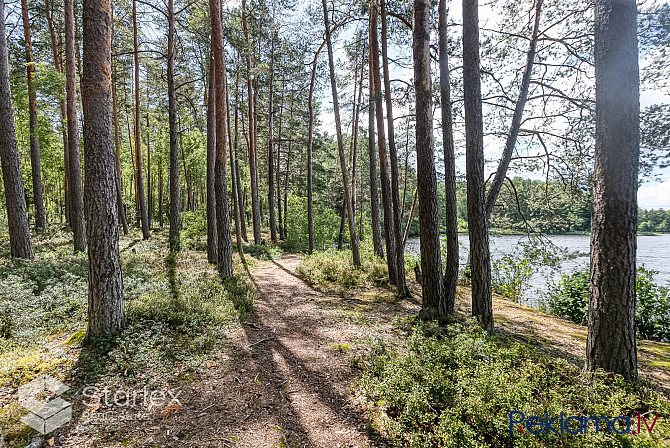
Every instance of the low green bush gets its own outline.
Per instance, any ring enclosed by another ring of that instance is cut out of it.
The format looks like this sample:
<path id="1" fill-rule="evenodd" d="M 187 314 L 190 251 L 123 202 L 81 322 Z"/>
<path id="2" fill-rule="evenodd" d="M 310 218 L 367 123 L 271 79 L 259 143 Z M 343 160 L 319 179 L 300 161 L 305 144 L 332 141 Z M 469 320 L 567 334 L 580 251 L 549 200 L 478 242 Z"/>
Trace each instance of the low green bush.
<path id="1" fill-rule="evenodd" d="M 646 339 L 665 341 L 670 341 L 670 292 L 668 288 L 659 286 L 654 283 L 654 276 L 657 272 L 640 266 L 637 271 L 636 284 L 637 299 L 636 308 L 636 326 L 639 337 Z M 589 270 L 588 266 L 563 275 L 557 284 L 548 286 L 547 301 L 549 312 L 583 325 L 588 321 Z"/>
<path id="2" fill-rule="evenodd" d="M 582 374 L 580 368 L 562 359 L 542 353 L 530 344 L 488 337 L 473 321 L 440 329 L 414 328 L 413 332 L 397 346 L 387 342 L 379 342 L 364 365 L 365 372 L 359 386 L 375 418 L 376 425 L 396 446 L 409 447 L 642 447 L 659 446 L 670 434 L 667 419 L 670 415 L 670 407 L 666 397 L 649 386 L 627 384 L 622 378 L 597 373 L 593 376 Z M 580 435 L 523 434 L 515 428 L 510 434 L 510 411 L 521 411 L 527 416 L 563 415 L 606 416 L 637 416 L 638 411 L 659 416 L 651 436 L 644 433 L 638 436 L 588 432 Z"/>
<path id="3" fill-rule="evenodd" d="M 361 268 L 357 269 L 353 264 L 351 251 L 347 250 L 338 251 L 332 250 L 319 251 L 303 258 L 297 269 L 298 276 L 310 284 L 329 289 L 342 289 L 354 286 L 362 286 L 368 283 L 379 285 L 388 282 L 388 270 L 385 261 L 366 250 L 361 251 Z"/>
<path id="4" fill-rule="evenodd" d="M 288 251 L 306 251 L 309 246 L 308 221 L 307 198 L 290 195 L 288 198 L 288 214 L 286 221 L 286 235 L 284 246 Z M 338 239 L 340 219 L 333 210 L 321 203 L 314 203 L 314 225 L 315 249 L 322 249 L 329 246 Z M 349 238 L 347 233 L 345 239 Z"/>

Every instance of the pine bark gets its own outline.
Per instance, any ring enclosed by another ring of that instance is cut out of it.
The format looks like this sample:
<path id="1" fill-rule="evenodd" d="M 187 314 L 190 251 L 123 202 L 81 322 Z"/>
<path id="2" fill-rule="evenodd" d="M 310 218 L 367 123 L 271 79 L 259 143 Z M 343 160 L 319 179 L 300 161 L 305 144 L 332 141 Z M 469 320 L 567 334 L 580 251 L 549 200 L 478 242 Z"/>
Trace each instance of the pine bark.
<path id="1" fill-rule="evenodd" d="M 84 215 L 84 205 L 82 185 L 77 112 L 76 81 L 75 31 L 74 26 L 74 7 L 73 0 L 65 0 L 65 29 L 66 51 L 66 105 L 68 130 L 69 184 L 71 202 L 70 207 L 70 220 L 73 233 L 74 247 L 75 252 L 85 251 L 86 243 L 86 227 Z"/>
<path id="2" fill-rule="evenodd" d="M 438 11 L 439 57 L 442 132 L 444 160 L 444 173 L 446 208 L 446 232 L 447 252 L 445 272 L 445 288 L 444 301 L 440 303 L 438 310 L 441 319 L 454 312 L 459 268 L 458 222 L 456 191 L 456 163 L 454 142 L 450 77 L 448 58 L 448 17 L 447 0 L 439 0 Z"/>
<path id="3" fill-rule="evenodd" d="M 175 36 L 174 13 L 174 0 L 168 0 L 168 68 L 167 72 L 168 84 L 168 99 L 170 146 L 169 181 L 169 245 L 171 250 L 176 251 L 180 250 L 181 211 L 179 181 L 179 149 L 177 119 L 177 102 L 174 81 L 174 42 Z"/>
<path id="4" fill-rule="evenodd" d="M 375 135 L 375 106 L 374 101 L 372 73 L 370 70 L 369 83 L 370 92 L 368 104 L 368 151 L 370 178 L 369 182 L 370 188 L 370 201 L 373 245 L 374 253 L 378 256 L 384 258 L 384 253 L 381 236 L 381 227 L 379 213 L 377 158 L 375 152 L 376 148 Z"/>
<path id="5" fill-rule="evenodd" d="M 342 175 L 344 202 L 346 210 L 353 264 L 358 269 L 361 265 L 358 240 L 356 233 L 355 218 L 352 206 L 350 193 L 343 138 L 339 110 L 339 105 L 337 93 L 337 82 L 335 72 L 334 58 L 330 30 L 330 25 L 328 15 L 328 10 L 326 0 L 322 0 L 326 41 L 328 52 L 330 79 L 333 102 L 333 107 L 335 118 L 336 131 L 338 144 L 338 151 Z"/>
<path id="6" fill-rule="evenodd" d="M 138 33 L 136 0 L 133 0 L 132 7 L 133 28 L 135 84 L 135 121 L 134 126 L 135 134 L 136 180 L 138 196 L 138 211 L 144 240 L 148 240 L 151 236 L 149 227 L 145 195 L 143 173 L 143 165 L 141 147 L 141 114 L 140 91 L 140 77 Z"/>
<path id="7" fill-rule="evenodd" d="M 119 220 L 123 228 L 124 235 L 128 235 L 129 230 L 128 225 L 123 198 L 123 193 L 121 180 L 122 176 L 120 158 L 121 145 L 120 142 L 120 131 L 118 121 L 118 113 L 116 89 L 116 85 L 113 79 L 112 82 L 112 110 L 114 131 L 115 153 L 115 172 L 117 196 L 117 212 L 119 216 Z"/>
<path id="8" fill-rule="evenodd" d="M 0 1 L 0 159 L 3 177 L 11 252 L 12 258 L 22 258 L 31 259 L 35 256 L 30 234 L 22 175 L 21 161 L 19 155 L 11 96 L 9 77 L 8 54 L 5 25 L 4 2 Z"/>
<path id="9" fill-rule="evenodd" d="M 627 380 L 637 379 L 637 356 L 635 332 L 637 205 L 639 154 L 639 80 L 636 1 L 630 0 L 595 0 L 595 38 L 594 55 L 596 82 L 596 134 L 591 237 L 590 280 L 586 370 L 593 371 L 599 368 L 622 375 Z"/>
<path id="10" fill-rule="evenodd" d="M 88 326 L 86 341 L 90 342 L 98 337 L 114 335 L 121 331 L 126 321 L 122 275 L 118 243 L 119 236 L 115 184 L 112 126 L 111 67 L 111 21 L 109 0 L 83 0 L 83 51 L 82 100 L 84 123 L 85 166 L 86 180 L 84 192 L 89 263 Z"/>
<path id="11" fill-rule="evenodd" d="M 277 242 L 277 227 L 275 209 L 275 186 L 274 165 L 274 121 L 274 37 L 272 37 L 270 62 L 269 89 L 268 131 L 268 199 L 269 219 L 271 242 Z"/>
<path id="12" fill-rule="evenodd" d="M 251 182 L 251 196 L 254 244 L 261 244 L 261 225 L 262 215 L 259 195 L 258 176 L 258 169 L 256 137 L 255 110 L 255 98 L 251 69 L 251 49 L 246 14 L 247 16 L 246 0 L 242 0 L 242 17 L 246 46 L 246 52 L 248 107 L 249 133 L 249 143 L 248 148 L 249 166 Z"/>
<path id="13" fill-rule="evenodd" d="M 405 269 L 404 247 L 402 244 L 402 212 L 399 193 L 399 178 L 396 143 L 395 137 L 392 100 L 390 84 L 390 77 L 387 46 L 388 38 L 386 5 L 384 0 L 380 0 L 381 20 L 381 35 L 382 63 L 384 82 L 384 95 L 387 115 L 388 145 L 390 162 L 391 178 L 391 196 L 393 208 L 393 224 L 392 229 L 394 234 L 396 265 L 396 284 L 399 297 L 405 297 L 409 295 L 409 291 L 406 284 Z"/>
<path id="14" fill-rule="evenodd" d="M 414 0 L 413 50 L 414 68 L 414 80 L 416 100 L 416 141 L 419 208 L 420 244 L 422 279 L 422 315 L 426 318 L 436 317 L 439 305 L 444 299 L 444 290 L 440 251 L 440 241 L 437 196 L 437 183 L 434 159 L 430 61 L 430 0 Z"/>
<path id="15" fill-rule="evenodd" d="M 68 228 L 70 225 L 70 214 L 69 175 L 69 150 L 67 128 L 66 96 L 65 90 L 62 86 L 59 90 L 59 106 L 61 121 L 61 130 L 63 145 L 63 159 L 64 163 L 63 182 L 65 209 L 65 221 Z M 60 46 L 56 36 L 56 32 L 53 20 L 53 15 L 52 6 L 49 0 L 45 0 L 45 7 L 47 23 L 49 30 L 54 67 L 58 73 L 63 74 L 63 68 L 62 59 L 60 53 Z"/>
<path id="16" fill-rule="evenodd" d="M 215 175 L 216 151 L 216 122 L 214 80 L 214 63 L 210 56 L 210 60 L 207 102 L 207 176 L 206 180 L 207 184 L 207 227 L 208 261 L 215 264 L 218 260 L 218 243 L 216 217 Z"/>
<path id="17" fill-rule="evenodd" d="M 39 231 L 44 229 L 46 225 L 41 174 L 41 168 L 39 138 L 37 129 L 38 125 L 37 105 L 35 79 L 36 75 L 36 69 L 33 56 L 32 41 L 28 11 L 27 0 L 21 0 L 22 20 L 24 33 L 26 64 L 27 83 L 28 93 L 30 147 L 31 169 L 33 192 L 33 198 L 35 210 L 35 228 Z"/>
<path id="18" fill-rule="evenodd" d="M 226 122 L 228 118 L 228 112 L 225 93 L 225 87 L 227 80 L 225 62 L 225 53 L 221 19 L 221 5 L 220 0 L 209 0 L 211 27 L 212 52 L 215 66 L 215 78 L 216 142 L 215 187 L 217 210 L 218 256 L 218 263 L 219 273 L 222 279 L 230 278 L 233 274 L 232 263 L 232 244 L 227 190 L 226 183 L 226 147 L 227 143 L 226 132 Z"/>
<path id="19" fill-rule="evenodd" d="M 378 13 L 376 4 L 371 4 L 370 13 L 370 70 L 373 82 L 370 90 L 375 102 L 375 114 L 377 129 L 377 139 L 379 158 L 379 165 L 384 223 L 384 233 L 390 284 L 397 285 L 397 270 L 396 265 L 397 261 L 395 245 L 396 245 L 393 223 L 392 196 L 389 178 L 383 108 L 381 93 L 381 86 L 379 60 L 379 48 L 377 32 L 378 22 Z"/>
<path id="20" fill-rule="evenodd" d="M 481 95 L 479 41 L 478 0 L 463 0 L 463 75 L 465 115 L 466 151 L 467 207 L 470 247 L 472 296 L 472 312 L 486 331 L 492 334 L 493 328 L 491 279 L 491 266 L 489 248 L 489 240 L 484 197 L 485 191 L 484 168 L 482 99 Z"/>
<path id="21" fill-rule="evenodd" d="M 315 249 L 314 215 L 313 206 L 313 149 L 314 107 L 313 100 L 315 85 L 318 56 L 323 46 L 322 44 L 315 53 L 312 63 L 310 83 L 308 98 L 308 116 L 309 114 L 308 129 L 307 158 L 307 197 L 308 219 L 308 227 L 309 253 L 311 254 Z"/>

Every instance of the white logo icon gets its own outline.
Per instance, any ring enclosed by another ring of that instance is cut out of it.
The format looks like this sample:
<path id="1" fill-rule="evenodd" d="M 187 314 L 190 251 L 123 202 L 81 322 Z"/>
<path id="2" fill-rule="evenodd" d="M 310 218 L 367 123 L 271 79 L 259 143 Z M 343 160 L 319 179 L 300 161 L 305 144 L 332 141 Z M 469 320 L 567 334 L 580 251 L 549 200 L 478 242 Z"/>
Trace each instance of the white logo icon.
<path id="1" fill-rule="evenodd" d="M 69 389 L 67 386 L 49 375 L 41 375 L 32 381 L 20 387 L 18 391 L 19 399 L 19 404 L 28 410 L 28 414 L 20 419 L 24 423 L 37 431 L 41 434 L 46 434 L 66 424 L 72 417 L 72 411 L 71 404 L 59 397 L 61 395 Z"/>

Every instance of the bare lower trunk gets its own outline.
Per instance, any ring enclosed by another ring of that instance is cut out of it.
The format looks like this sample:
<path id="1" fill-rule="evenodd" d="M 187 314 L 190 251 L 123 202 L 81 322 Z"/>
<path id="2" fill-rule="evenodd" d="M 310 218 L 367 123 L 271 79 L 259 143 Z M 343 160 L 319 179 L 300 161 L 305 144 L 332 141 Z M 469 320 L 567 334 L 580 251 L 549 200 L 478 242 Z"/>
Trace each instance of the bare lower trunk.
<path id="1" fill-rule="evenodd" d="M 389 180 L 383 108 L 381 93 L 381 86 L 379 60 L 379 50 L 377 33 L 378 13 L 375 4 L 370 9 L 370 68 L 373 84 L 370 89 L 375 103 L 375 114 L 377 129 L 380 176 L 384 222 L 384 233 L 386 246 L 387 262 L 390 284 L 397 285 L 397 270 L 396 265 L 397 261 L 394 236 L 391 186 Z"/>
<path id="2" fill-rule="evenodd" d="M 123 228 L 124 235 L 128 235 L 129 230 L 123 199 L 123 195 L 121 179 L 122 178 L 121 174 L 120 153 L 121 149 L 120 140 L 120 134 L 118 120 L 118 113 L 116 91 L 116 86 L 113 80 L 112 83 L 112 110 L 114 130 L 115 152 L 115 171 L 117 195 L 117 212 L 119 216 L 119 220 Z"/>
<path id="3" fill-rule="evenodd" d="M 370 188 L 370 203 L 373 243 L 374 253 L 378 256 L 384 258 L 384 253 L 381 238 L 381 234 L 378 199 L 378 181 L 375 138 L 375 108 L 373 95 L 371 91 L 368 104 L 368 149 L 370 178 L 369 182 Z M 373 82 L 372 77 L 370 72 L 370 90 L 372 90 Z"/>
<path id="4" fill-rule="evenodd" d="M 439 305 L 444 299 L 444 289 L 441 264 L 436 172 L 435 170 L 433 144 L 433 122 L 431 94 L 430 52 L 429 0 L 414 0 L 413 54 L 414 58 L 414 79 L 416 99 L 416 135 L 420 238 L 420 244 L 422 279 L 422 315 L 427 318 L 435 317 L 438 313 Z"/>
<path id="5" fill-rule="evenodd" d="M 484 194 L 485 190 L 484 172 L 483 121 L 480 74 L 478 0 L 463 0 L 463 64 L 466 143 L 467 208 L 470 248 L 472 295 L 472 312 L 486 331 L 492 334 L 493 326 L 490 254 Z"/>
<path id="6" fill-rule="evenodd" d="M 133 0 L 133 14 L 134 58 L 135 80 L 135 144 L 136 166 L 136 180 L 138 195 L 139 216 L 144 240 L 150 239 L 150 232 L 146 205 L 143 174 L 143 167 L 141 147 L 141 136 L 140 79 L 138 35 L 136 4 L 136 0 Z"/>
<path id="7" fill-rule="evenodd" d="M 395 138 L 392 99 L 390 85 L 390 76 L 388 63 L 387 46 L 387 22 L 385 0 L 380 0 L 381 7 L 382 41 L 382 62 L 384 78 L 384 93 L 387 116 L 388 144 L 390 160 L 391 176 L 391 196 L 393 208 L 393 224 L 392 229 L 394 236 L 395 244 L 396 270 L 396 283 L 398 294 L 401 298 L 410 294 L 406 284 L 404 254 L 404 248 L 402 244 L 402 213 L 399 192 L 399 180 L 397 154 Z"/>
<path id="8" fill-rule="evenodd" d="M 207 106 L 207 207 L 207 229 L 208 261 L 215 264 L 218 260 L 218 239 L 217 234 L 216 211 L 215 174 L 216 150 L 216 121 L 214 81 L 214 65 L 210 57 Z"/>
<path id="9" fill-rule="evenodd" d="M 71 203 L 71 227 L 73 231 L 74 247 L 75 252 L 84 251 L 86 243 L 86 228 L 84 216 L 84 207 L 80 160 L 78 126 L 77 114 L 76 83 L 75 49 L 74 10 L 73 0 L 65 0 L 65 25 L 66 47 L 66 90 L 67 96 L 66 101 L 67 105 L 69 169 L 69 184 Z M 116 181 L 113 186 L 116 190 Z"/>
<path id="10" fill-rule="evenodd" d="M 179 184 L 179 148 L 177 122 L 177 106 L 176 93 L 174 83 L 174 39 L 175 35 L 174 22 L 174 0 L 168 0 L 168 71 L 167 75 L 168 79 L 168 97 L 170 153 L 169 176 L 169 245 L 172 251 L 176 251 L 180 249 L 180 237 L 181 223 L 180 214 L 181 210 Z M 162 197 L 160 201 L 162 209 Z"/>
<path id="11" fill-rule="evenodd" d="M 276 243 L 277 239 L 275 205 L 275 177 L 273 172 L 274 166 L 274 143 L 273 139 L 274 129 L 274 44 L 274 37 L 272 37 L 270 63 L 269 98 L 268 123 L 268 199 L 269 221 L 271 241 Z"/>
<path id="12" fill-rule="evenodd" d="M 112 138 L 111 95 L 111 38 L 110 27 L 111 21 L 109 0 L 83 0 L 83 50 L 84 68 L 82 78 L 82 101 L 84 121 L 85 166 L 86 178 L 84 193 L 89 263 L 88 325 L 87 342 L 99 337 L 115 335 L 120 332 L 126 321 L 122 275 L 118 244 L 118 222 L 115 190 L 114 159 Z"/>
<path id="13" fill-rule="evenodd" d="M 337 93 L 337 82 L 336 78 L 333 51 L 330 33 L 330 25 L 328 15 L 328 10 L 326 0 L 322 0 L 327 47 L 328 51 L 330 78 L 336 129 L 338 144 L 338 152 L 342 174 L 344 201 L 347 217 L 352 255 L 353 263 L 356 268 L 361 266 L 358 241 L 356 234 L 355 217 L 352 206 L 350 193 L 343 138 L 340 119 L 338 98 Z"/>
<path id="14" fill-rule="evenodd" d="M 248 104 L 249 130 L 249 164 L 251 183 L 251 194 L 254 244 L 261 244 L 261 224 L 262 216 L 259 193 L 257 166 L 258 166 L 257 157 L 256 134 L 254 94 L 253 90 L 251 68 L 250 43 L 246 17 L 246 0 L 242 0 L 242 11 L 243 27 L 247 48 L 246 52 Z"/>
<path id="15" fill-rule="evenodd" d="M 441 319 L 454 312 L 459 268 L 459 258 L 456 185 L 456 171 L 450 81 L 448 58 L 448 24 L 446 0 L 439 0 L 438 12 L 439 16 L 438 24 L 439 40 L 439 60 L 442 130 L 444 161 L 445 203 L 447 255 L 445 274 L 445 291 L 444 300 L 440 305 L 438 310 Z"/>
<path id="16" fill-rule="evenodd" d="M 34 258 L 34 253 L 30 233 L 22 174 L 21 162 L 18 150 L 11 98 L 9 76 L 7 43 L 6 39 L 4 2 L 0 1 L 0 159 L 2 167 L 8 223 L 11 253 L 12 258 Z"/>
<path id="17" fill-rule="evenodd" d="M 210 16 L 212 31 L 211 35 L 212 51 L 215 67 L 215 78 L 216 141 L 215 187 L 216 191 L 218 247 L 218 262 L 219 274 L 223 280 L 233 275 L 232 260 L 232 244 L 230 228 L 230 222 L 226 181 L 226 124 L 228 117 L 228 112 L 225 93 L 225 86 L 227 82 L 224 44 L 221 19 L 221 5 L 220 0 L 209 0 Z"/>
<path id="18" fill-rule="evenodd" d="M 33 191 L 33 196 L 35 211 L 35 226 L 38 231 L 44 229 L 46 225 L 43 196 L 41 172 L 40 153 L 38 131 L 37 101 L 36 96 L 35 75 L 36 69 L 33 57 L 32 42 L 28 11 L 27 0 L 21 0 L 23 28 L 24 32 L 28 97 L 31 168 Z"/>
<path id="19" fill-rule="evenodd" d="M 637 352 L 635 335 L 637 198 L 639 157 L 639 81 L 636 2 L 632 0 L 595 0 L 595 44 L 594 48 L 596 81 L 596 135 L 591 244 L 589 306 L 586 369 L 592 372 L 599 368 L 622 375 L 627 380 L 637 379 Z"/>

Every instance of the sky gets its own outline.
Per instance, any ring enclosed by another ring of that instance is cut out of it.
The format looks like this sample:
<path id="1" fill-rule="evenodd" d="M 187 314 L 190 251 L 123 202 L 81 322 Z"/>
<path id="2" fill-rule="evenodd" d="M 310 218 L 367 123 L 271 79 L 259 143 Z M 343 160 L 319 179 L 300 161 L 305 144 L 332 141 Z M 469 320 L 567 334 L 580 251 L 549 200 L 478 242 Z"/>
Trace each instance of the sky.
<path id="1" fill-rule="evenodd" d="M 670 209 L 670 168 L 663 170 L 656 170 L 653 180 L 642 179 L 642 183 L 638 191 L 638 198 L 639 206 L 646 209 L 657 208 Z M 334 134 L 334 117 L 332 113 L 332 97 L 330 91 L 330 84 L 325 84 L 321 94 L 321 100 L 324 107 L 321 114 L 321 131 Z M 656 90 L 642 90 L 640 98 L 641 109 L 653 104 L 670 103 L 670 97 L 667 93 Z M 495 170 L 497 164 L 495 151 L 490 149 L 503 146 L 498 143 L 489 141 L 485 143 L 489 149 L 486 154 L 487 159 L 493 160 L 486 167 L 486 176 Z M 343 40 L 351 40 L 354 31 L 349 31 L 337 37 L 335 58 L 344 60 L 345 54 L 342 46 Z M 480 10 L 480 22 L 482 27 L 492 26 L 495 19 L 493 10 L 482 6 Z M 411 81 L 412 75 L 412 69 L 401 71 L 391 66 L 391 77 Z M 461 2 L 455 1 L 451 3 L 452 8 L 448 14 L 453 17 L 461 17 Z M 514 175 L 536 178 L 543 178 L 542 173 L 533 173 L 515 172 Z M 461 173 L 465 173 L 465 159 L 462 155 L 457 161 L 457 170 Z M 340 102 L 344 99 L 344 92 L 339 92 Z M 435 82 L 436 74 L 432 73 Z M 643 60 L 640 65 L 645 65 Z M 437 132 L 434 137 L 438 138 Z M 662 0 L 666 2 L 670 0 Z"/>

